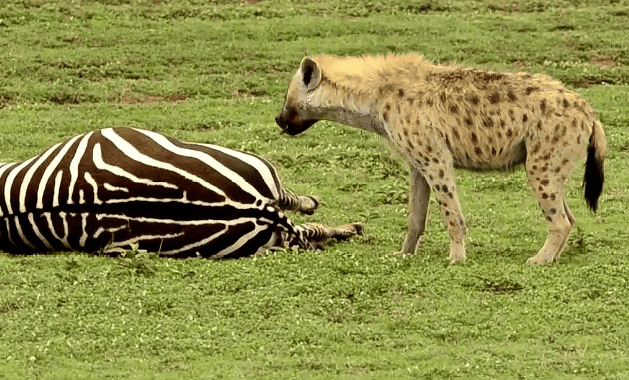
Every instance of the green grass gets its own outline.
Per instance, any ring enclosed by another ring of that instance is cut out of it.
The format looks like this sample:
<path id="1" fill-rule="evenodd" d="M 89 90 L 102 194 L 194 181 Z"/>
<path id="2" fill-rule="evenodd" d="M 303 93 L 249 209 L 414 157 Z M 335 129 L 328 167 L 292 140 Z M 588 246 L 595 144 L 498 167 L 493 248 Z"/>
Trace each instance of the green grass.
<path id="1" fill-rule="evenodd" d="M 366 225 L 364 236 L 333 245 L 320 253 L 283 251 L 234 261 L 164 260 L 144 253 L 116 259 L 74 253 L 38 257 L 0 255 L 0 379 L 234 379 L 424 378 L 429 379 L 629 379 L 629 267 L 626 211 L 629 195 L 629 1 L 571 1 L 371 0 L 358 4 L 337 0 L 291 2 L 284 0 L 254 1 L 6 0 L 0 11 L 0 161 L 25 159 L 69 136 L 107 126 L 133 126 L 155 130 L 186 140 L 215 143 L 264 155 L 277 165 L 286 186 L 302 194 L 317 194 L 324 202 L 315 216 L 295 216 L 293 220 L 339 224 L 362 220 Z M 377 136 L 323 121 L 296 139 L 281 135 L 273 120 L 281 106 L 288 81 L 304 54 L 380 54 L 415 51 L 432 60 L 497 70 L 542 72 L 561 80 L 592 103 L 603 122 L 608 141 L 606 183 L 597 215 L 589 214 L 581 191 L 582 166 L 577 167 L 568 185 L 568 200 L 579 222 L 558 264 L 533 269 L 523 263 L 542 246 L 547 228 L 521 169 L 511 173 L 458 173 L 458 188 L 468 227 L 468 261 L 458 266 L 447 265 L 448 237 L 433 200 L 429 212 L 429 224 L 416 256 L 402 257 L 389 255 L 400 248 L 405 234 L 409 182 L 406 167 Z"/>

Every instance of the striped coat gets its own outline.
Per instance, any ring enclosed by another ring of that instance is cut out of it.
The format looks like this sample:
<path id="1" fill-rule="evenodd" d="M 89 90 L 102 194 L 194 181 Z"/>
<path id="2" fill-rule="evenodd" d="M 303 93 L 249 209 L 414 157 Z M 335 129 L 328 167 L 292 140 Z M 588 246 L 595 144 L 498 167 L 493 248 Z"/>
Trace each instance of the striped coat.
<path id="1" fill-rule="evenodd" d="M 130 128 L 109 128 L 73 137 L 22 163 L 0 164 L 0 250 L 13 253 L 30 253 L 68 250 L 72 251 L 103 252 L 106 248 L 125 247 L 137 242 L 139 248 L 171 257 L 197 256 L 219 258 L 247 256 L 272 247 L 289 245 L 309 249 L 315 248 L 319 242 L 332 237 L 347 238 L 361 231 L 360 224 L 351 224 L 335 228 L 311 224 L 295 226 L 281 210 L 293 210 L 312 214 L 318 205 L 315 198 L 297 196 L 282 187 L 275 168 L 267 161 L 256 156 L 214 145 L 185 143 L 155 132 Z"/>

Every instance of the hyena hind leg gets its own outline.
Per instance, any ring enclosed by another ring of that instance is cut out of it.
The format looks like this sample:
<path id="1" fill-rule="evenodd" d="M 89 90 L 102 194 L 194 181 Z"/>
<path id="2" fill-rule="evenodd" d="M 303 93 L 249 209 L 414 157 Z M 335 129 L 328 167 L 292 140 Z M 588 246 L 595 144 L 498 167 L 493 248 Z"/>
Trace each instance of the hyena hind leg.
<path id="1" fill-rule="evenodd" d="M 299 196 L 289 190 L 285 189 L 281 189 L 279 202 L 278 206 L 281 210 L 285 210 L 296 211 L 308 215 L 314 214 L 319 205 L 319 200 L 317 197 L 309 196 Z"/>
<path id="2" fill-rule="evenodd" d="M 538 180 L 537 178 L 530 178 L 530 182 L 538 198 L 539 203 L 549 224 L 549 232 L 546 240 L 543 246 L 536 255 L 528 259 L 527 263 L 533 265 L 551 263 L 558 259 L 565 245 L 571 230 L 576 221 L 570 209 L 564 199 L 564 191 L 563 182 L 558 178 L 542 178 Z"/>

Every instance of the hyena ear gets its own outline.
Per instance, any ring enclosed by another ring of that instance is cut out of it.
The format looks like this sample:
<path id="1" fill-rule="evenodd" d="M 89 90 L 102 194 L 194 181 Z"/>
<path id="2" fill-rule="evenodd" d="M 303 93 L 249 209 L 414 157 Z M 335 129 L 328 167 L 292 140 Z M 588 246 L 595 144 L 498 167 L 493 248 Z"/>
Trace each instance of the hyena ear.
<path id="1" fill-rule="evenodd" d="M 301 80 L 304 86 L 305 86 L 309 92 L 319 85 L 321 78 L 321 71 L 318 64 L 310 58 L 304 58 L 301 63 L 300 68 L 301 76 Z"/>

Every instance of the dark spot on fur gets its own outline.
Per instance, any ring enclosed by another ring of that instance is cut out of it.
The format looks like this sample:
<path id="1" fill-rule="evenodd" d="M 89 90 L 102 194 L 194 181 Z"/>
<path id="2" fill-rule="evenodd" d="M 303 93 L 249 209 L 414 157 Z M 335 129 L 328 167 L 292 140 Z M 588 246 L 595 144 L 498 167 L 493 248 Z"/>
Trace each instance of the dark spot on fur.
<path id="1" fill-rule="evenodd" d="M 493 126 L 493 120 L 489 117 L 485 117 L 484 119 L 483 117 L 483 122 L 484 126 L 488 128 L 492 128 Z"/>
<path id="2" fill-rule="evenodd" d="M 469 98 L 470 102 L 474 105 L 478 105 L 480 101 L 480 100 L 477 94 L 474 94 L 470 97 Z"/>
<path id="3" fill-rule="evenodd" d="M 556 214 L 556 210 L 555 208 L 551 208 L 549 211 L 550 214 L 552 215 Z"/>
<path id="4" fill-rule="evenodd" d="M 439 176 L 440 178 L 444 178 L 444 176 L 445 174 L 443 169 L 440 169 L 439 172 Z"/>
<path id="5" fill-rule="evenodd" d="M 497 136 L 498 138 L 502 138 L 502 134 L 499 130 L 497 133 Z"/>
<path id="6" fill-rule="evenodd" d="M 452 194 L 451 192 L 447 194 L 450 199 L 453 199 L 453 192 Z"/>
<path id="7" fill-rule="evenodd" d="M 540 160 L 544 161 L 548 161 L 550 159 L 551 155 L 552 154 L 548 153 L 540 158 L 542 159 Z"/>
<path id="8" fill-rule="evenodd" d="M 455 129 L 451 132 L 453 132 L 453 136 L 457 139 L 460 140 L 460 136 L 458 131 Z"/>
<path id="9" fill-rule="evenodd" d="M 576 139 L 577 144 L 581 144 L 581 136 L 579 136 L 581 135 L 577 136 L 577 141 Z"/>
<path id="10" fill-rule="evenodd" d="M 492 146 L 491 151 L 491 153 L 494 157 L 497 153 L 497 152 L 494 146 L 493 148 Z"/>
<path id="11" fill-rule="evenodd" d="M 545 217 L 547 221 L 552 222 L 552 218 L 553 217 L 547 216 Z"/>
<path id="12" fill-rule="evenodd" d="M 500 122 L 500 127 L 504 127 L 506 123 L 505 122 L 501 117 Z"/>
<path id="13" fill-rule="evenodd" d="M 522 121 L 525 122 L 528 120 L 528 116 L 525 112 L 522 117 Z"/>
<path id="14" fill-rule="evenodd" d="M 413 98 L 409 98 L 406 100 L 408 100 L 411 106 L 415 105 L 414 104 L 415 99 Z"/>
<path id="15" fill-rule="evenodd" d="M 512 89 L 509 89 L 507 93 L 508 100 L 512 102 L 517 100 L 517 96 L 514 93 Z"/>
<path id="16" fill-rule="evenodd" d="M 553 193 L 551 193 L 550 196 L 550 200 L 553 201 L 556 199 L 556 195 Z"/>
<path id="17" fill-rule="evenodd" d="M 562 161 L 562 165 L 566 165 L 569 161 L 568 159 L 563 159 Z"/>
<path id="18" fill-rule="evenodd" d="M 382 116 L 384 121 L 387 122 L 388 120 L 388 113 L 386 112 L 384 112 Z"/>
<path id="19" fill-rule="evenodd" d="M 436 191 L 440 191 L 441 188 L 440 185 L 437 184 L 434 186 Z"/>
<path id="20" fill-rule="evenodd" d="M 433 151 L 432 147 L 429 145 L 427 145 L 426 148 L 427 152 L 429 153 Z"/>
<path id="21" fill-rule="evenodd" d="M 439 160 L 437 158 L 433 158 L 432 161 L 435 163 L 439 163 Z"/>
<path id="22" fill-rule="evenodd" d="M 515 115 L 513 109 L 510 109 L 509 112 L 508 111 L 511 121 L 515 121 Z"/>
<path id="23" fill-rule="evenodd" d="M 429 97 L 426 101 L 426 104 L 429 106 L 433 106 L 433 100 L 430 98 Z"/>
<path id="24" fill-rule="evenodd" d="M 506 135 L 508 137 L 512 137 L 513 133 L 513 131 L 509 128 L 508 130 L 507 128 Z"/>
<path id="25" fill-rule="evenodd" d="M 398 95 L 399 97 L 403 97 L 404 95 L 404 91 L 403 89 L 399 89 L 398 91 Z"/>
<path id="26" fill-rule="evenodd" d="M 535 86 L 530 86 L 525 89 L 525 93 L 527 96 L 531 94 L 532 92 L 539 91 L 539 87 Z"/>
<path id="27" fill-rule="evenodd" d="M 537 170 L 538 166 L 536 165 L 532 165 L 531 169 L 536 170 Z"/>
<path id="28" fill-rule="evenodd" d="M 473 122 L 472 118 L 468 115 L 469 116 L 466 116 L 464 120 L 467 125 L 470 126 L 474 123 Z"/>
<path id="29" fill-rule="evenodd" d="M 559 137 L 555 135 L 552 140 L 552 143 L 555 144 L 559 141 Z"/>
<path id="30" fill-rule="evenodd" d="M 542 128 L 542 121 L 540 120 L 538 120 L 537 125 L 536 125 L 538 130 L 541 130 Z"/>
<path id="31" fill-rule="evenodd" d="M 471 134 L 471 141 L 475 146 L 478 142 L 478 138 L 477 135 L 473 132 Z"/>
<path id="32" fill-rule="evenodd" d="M 488 98 L 491 104 L 495 104 L 500 102 L 501 98 L 499 93 L 496 91 L 497 92 L 493 92 Z"/>
<path id="33" fill-rule="evenodd" d="M 480 147 L 476 147 L 475 149 L 475 153 L 480 156 L 480 154 L 481 156 L 483 152 L 481 148 Z"/>
<path id="34" fill-rule="evenodd" d="M 413 142 L 409 140 L 408 143 L 409 148 L 413 149 L 413 151 L 415 147 L 413 143 L 411 143 Z"/>
<path id="35" fill-rule="evenodd" d="M 570 102 L 566 99 L 564 97 L 563 102 L 563 107 L 565 108 L 569 108 L 570 106 Z"/>
<path id="36" fill-rule="evenodd" d="M 388 103 L 384 105 L 386 106 L 385 107 L 388 112 L 391 108 L 391 105 Z"/>
<path id="37" fill-rule="evenodd" d="M 447 98 L 445 91 L 441 91 L 439 95 L 441 102 L 444 103 L 446 102 Z"/>
<path id="38" fill-rule="evenodd" d="M 547 179 L 543 179 L 545 180 L 541 180 L 540 183 L 541 185 L 546 186 L 549 184 L 549 180 Z"/>
<path id="39" fill-rule="evenodd" d="M 430 180 L 433 180 L 435 178 L 431 175 L 428 176 Z"/>
<path id="40" fill-rule="evenodd" d="M 542 173 L 546 172 L 548 168 L 548 165 L 546 165 L 542 167 L 541 166 L 540 170 Z"/>
<path id="41" fill-rule="evenodd" d="M 447 147 L 450 152 L 453 152 L 452 146 L 448 137 L 446 136 L 445 142 L 446 142 Z"/>
<path id="42" fill-rule="evenodd" d="M 445 210 L 444 214 L 446 215 L 444 216 L 449 216 L 450 214 L 451 213 L 447 210 Z"/>
<path id="43" fill-rule="evenodd" d="M 556 173 L 559 173 L 561 171 L 561 167 L 558 167 L 554 169 L 555 174 Z"/>
<path id="44" fill-rule="evenodd" d="M 544 192 L 544 193 L 541 194 L 542 199 L 546 199 L 548 198 L 548 194 Z"/>
<path id="45" fill-rule="evenodd" d="M 542 113 L 545 113 L 547 105 L 547 103 L 546 99 L 542 99 L 540 103 L 540 109 Z"/>
<path id="46" fill-rule="evenodd" d="M 458 106 L 455 104 L 451 104 L 449 108 L 451 113 L 457 114 L 458 112 Z"/>
<path id="47" fill-rule="evenodd" d="M 443 184 L 445 185 L 442 185 L 442 192 L 447 193 L 448 193 L 448 189 L 449 190 L 447 185 Z"/>

